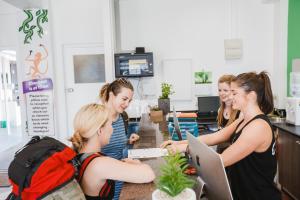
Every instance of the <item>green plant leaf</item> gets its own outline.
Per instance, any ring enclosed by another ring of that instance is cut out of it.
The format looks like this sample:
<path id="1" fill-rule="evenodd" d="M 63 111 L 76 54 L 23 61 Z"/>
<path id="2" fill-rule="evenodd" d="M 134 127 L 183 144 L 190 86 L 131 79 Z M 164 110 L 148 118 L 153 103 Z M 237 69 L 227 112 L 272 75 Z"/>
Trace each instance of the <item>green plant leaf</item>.
<path id="1" fill-rule="evenodd" d="M 184 171 L 187 167 L 188 166 L 186 158 L 182 157 L 182 156 L 179 152 L 175 154 L 169 154 L 171 155 L 165 157 L 166 164 L 162 166 L 161 165 L 160 171 L 161 169 L 161 175 L 159 178 L 158 182 L 156 183 L 157 187 L 158 188 L 169 195 L 173 197 L 177 195 L 182 192 L 185 188 L 190 188 L 194 186 L 195 182 L 195 181 L 191 179 L 186 175 L 183 173 Z"/>

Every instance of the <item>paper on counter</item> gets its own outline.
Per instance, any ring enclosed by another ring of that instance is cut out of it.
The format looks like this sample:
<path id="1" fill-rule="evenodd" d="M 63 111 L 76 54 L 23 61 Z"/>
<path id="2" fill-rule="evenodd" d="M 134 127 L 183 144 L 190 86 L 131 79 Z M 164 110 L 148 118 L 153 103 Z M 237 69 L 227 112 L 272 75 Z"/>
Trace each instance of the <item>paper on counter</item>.
<path id="1" fill-rule="evenodd" d="M 137 158 L 152 158 L 166 156 L 168 155 L 168 153 L 167 149 L 157 148 L 147 148 L 143 149 L 129 149 L 128 152 L 128 158 L 136 159 Z"/>

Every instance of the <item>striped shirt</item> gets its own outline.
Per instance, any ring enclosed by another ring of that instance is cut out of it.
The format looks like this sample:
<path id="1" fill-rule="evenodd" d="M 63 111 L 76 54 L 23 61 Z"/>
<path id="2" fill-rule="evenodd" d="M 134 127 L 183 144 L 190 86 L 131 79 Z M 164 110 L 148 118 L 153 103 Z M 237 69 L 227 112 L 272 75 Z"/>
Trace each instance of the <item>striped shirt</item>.
<path id="1" fill-rule="evenodd" d="M 113 131 L 113 132 L 110 139 L 109 144 L 102 148 L 101 151 L 103 153 L 110 157 L 120 160 L 120 159 L 124 158 L 124 154 L 127 150 L 127 143 L 128 139 L 126 135 L 125 127 L 123 119 L 121 115 L 119 115 L 118 120 L 112 123 Z M 123 182 L 117 181 L 115 183 L 115 187 L 114 200 L 118 200 L 123 184 Z"/>

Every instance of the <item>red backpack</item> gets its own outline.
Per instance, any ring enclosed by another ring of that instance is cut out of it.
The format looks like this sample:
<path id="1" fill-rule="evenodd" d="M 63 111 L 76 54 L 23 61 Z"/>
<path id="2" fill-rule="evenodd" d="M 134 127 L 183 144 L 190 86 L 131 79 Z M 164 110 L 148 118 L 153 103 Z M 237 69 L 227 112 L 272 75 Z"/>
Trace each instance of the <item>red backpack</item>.
<path id="1" fill-rule="evenodd" d="M 69 189 L 75 185 L 81 196 L 75 199 L 84 199 L 83 194 L 77 182 L 74 182 L 74 178 L 77 172 L 78 162 L 76 159 L 76 152 L 69 147 L 55 139 L 50 137 L 44 137 L 34 136 L 26 145 L 15 153 L 14 159 L 10 164 L 8 171 L 9 180 L 12 185 L 12 192 L 7 199 L 16 199 L 31 200 L 42 199 L 55 191 L 59 190 L 65 186 L 71 183 Z"/>

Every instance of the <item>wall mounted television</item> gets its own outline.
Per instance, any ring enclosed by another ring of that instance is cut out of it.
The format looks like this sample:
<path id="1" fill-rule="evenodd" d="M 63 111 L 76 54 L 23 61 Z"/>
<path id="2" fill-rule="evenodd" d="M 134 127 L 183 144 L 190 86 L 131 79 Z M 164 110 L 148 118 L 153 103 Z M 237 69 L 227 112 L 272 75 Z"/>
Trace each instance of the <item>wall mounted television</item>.
<path id="1" fill-rule="evenodd" d="M 145 53 L 139 54 L 127 53 L 123 53 L 115 54 L 115 74 L 116 78 L 125 77 L 145 77 L 154 76 L 153 65 L 153 53 L 151 52 L 147 52 Z"/>

